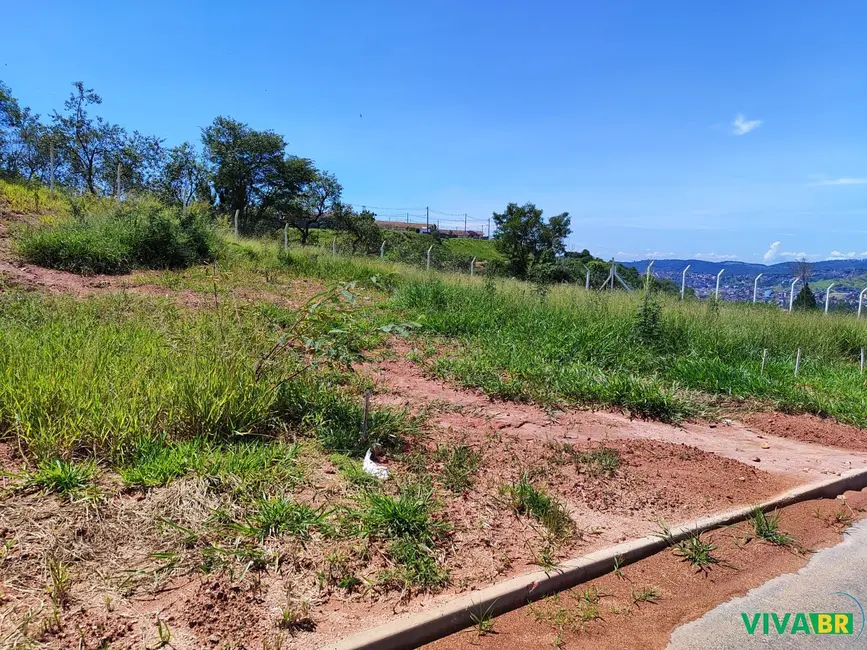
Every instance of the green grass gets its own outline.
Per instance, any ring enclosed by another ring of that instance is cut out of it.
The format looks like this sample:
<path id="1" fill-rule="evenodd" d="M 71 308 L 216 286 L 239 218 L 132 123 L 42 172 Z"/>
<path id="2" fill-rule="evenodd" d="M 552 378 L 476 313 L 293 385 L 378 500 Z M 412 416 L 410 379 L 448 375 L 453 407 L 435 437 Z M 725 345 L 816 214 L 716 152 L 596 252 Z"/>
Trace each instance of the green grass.
<path id="1" fill-rule="evenodd" d="M 454 445 L 438 445 L 433 458 L 442 464 L 440 476 L 443 485 L 448 489 L 454 492 L 461 492 L 471 487 L 473 482 L 473 478 L 481 462 L 482 454 L 466 444 Z"/>
<path id="2" fill-rule="evenodd" d="M 111 205 L 98 212 L 92 212 L 51 225 L 45 225 L 24 231 L 17 241 L 18 252 L 26 260 L 37 265 L 85 274 L 105 273 L 109 274 L 125 272 L 135 268 L 181 268 L 213 259 L 216 252 L 217 239 L 205 216 L 196 211 L 183 213 L 178 209 L 168 208 L 149 198 Z"/>
<path id="3" fill-rule="evenodd" d="M 749 517 L 749 521 L 757 538 L 775 545 L 787 547 L 795 544 L 795 539 L 779 529 L 779 525 L 781 516 L 778 512 L 766 513 L 759 508 L 756 508 Z"/>
<path id="4" fill-rule="evenodd" d="M 586 452 L 580 452 L 575 454 L 575 461 L 578 466 L 590 474 L 596 476 L 611 475 L 621 466 L 621 458 L 620 453 L 616 450 L 605 446 Z"/>
<path id="5" fill-rule="evenodd" d="M 425 337 L 434 334 L 459 343 L 432 364 L 437 374 L 506 399 L 612 405 L 645 417 L 667 420 L 705 414 L 711 401 L 756 399 L 785 411 L 817 413 L 862 426 L 867 425 L 866 378 L 858 373 L 860 347 L 867 345 L 867 323 L 846 315 L 788 314 L 772 308 L 726 303 L 717 306 L 660 296 L 660 316 L 651 333 L 641 333 L 635 325 L 641 302 L 639 296 L 584 291 L 577 287 L 559 286 L 542 295 L 527 285 L 514 282 L 475 282 L 435 278 L 410 280 L 400 285 L 391 303 L 405 318 L 422 323 Z M 800 346 L 803 356 L 798 378 L 793 373 L 795 353 Z M 765 374 L 760 373 L 763 349 L 770 350 Z"/>
<path id="6" fill-rule="evenodd" d="M 717 546 L 701 539 L 701 534 L 690 537 L 676 544 L 673 551 L 675 555 L 679 556 L 693 567 L 700 571 L 706 570 L 714 564 L 718 564 L 721 560 L 712 554 L 717 548 Z"/>
<path id="7" fill-rule="evenodd" d="M 436 516 L 438 508 L 431 487 L 421 484 L 402 485 L 397 495 L 390 495 L 380 491 L 370 491 L 364 496 L 358 516 L 360 520 L 362 534 L 368 537 L 387 541 L 388 556 L 396 565 L 394 570 L 386 572 L 381 578 L 384 583 L 395 582 L 400 585 L 412 585 L 427 589 L 439 587 L 447 583 L 449 574 L 437 561 L 435 550 L 450 529 L 448 524 Z"/>
<path id="8" fill-rule="evenodd" d="M 658 602 L 661 596 L 660 592 L 655 586 L 644 586 L 637 589 L 633 589 L 631 595 L 632 603 L 634 604 L 647 603 L 654 604 Z"/>
<path id="9" fill-rule="evenodd" d="M 239 529 L 248 534 L 262 539 L 283 534 L 287 534 L 303 540 L 309 539 L 314 530 L 324 533 L 329 532 L 330 528 L 327 521 L 328 511 L 321 509 L 314 509 L 307 504 L 295 502 L 283 496 L 263 497 L 259 500 L 251 517 Z"/>
<path id="10" fill-rule="evenodd" d="M 284 331 L 252 309 L 236 324 L 230 307 L 201 312 L 181 310 L 169 302 L 144 300 L 124 294 L 82 301 L 11 292 L 0 294 L 0 438 L 17 440 L 24 452 L 38 460 L 78 457 L 101 458 L 124 468 L 126 480 L 143 485 L 159 484 L 186 472 L 192 456 L 204 451 L 202 439 L 219 441 L 277 439 L 289 433 L 313 437 L 328 450 L 359 455 L 372 442 L 394 447 L 414 425 L 404 412 L 372 409 L 367 442 L 361 439 L 362 400 L 347 381 L 347 376 L 323 353 L 315 367 L 308 367 L 310 356 L 340 348 L 344 335 L 340 325 L 353 318 L 348 314 L 325 315 L 304 329 L 304 339 L 263 365 L 259 362 Z M 243 452 L 236 451 L 232 463 L 257 462 L 252 446 Z M 190 446 L 153 451 L 168 441 L 185 441 Z"/>
<path id="11" fill-rule="evenodd" d="M 57 458 L 41 463 L 35 472 L 30 475 L 26 485 L 57 494 L 68 499 L 74 499 L 88 494 L 88 488 L 92 487 L 92 482 L 95 472 L 95 465 L 92 461 L 76 463 Z"/>
<path id="12" fill-rule="evenodd" d="M 511 505 L 516 514 L 529 516 L 540 522 L 547 530 L 550 536 L 557 541 L 570 537 L 575 531 L 575 525 L 563 504 L 558 500 L 532 484 L 528 475 L 524 473 L 516 482 L 503 487 L 503 493 L 510 498 Z"/>
<path id="13" fill-rule="evenodd" d="M 504 256 L 496 249 L 494 240 L 454 238 L 444 239 L 445 246 L 454 253 L 470 258 L 476 257 L 478 262 L 492 260 L 505 260 Z"/>

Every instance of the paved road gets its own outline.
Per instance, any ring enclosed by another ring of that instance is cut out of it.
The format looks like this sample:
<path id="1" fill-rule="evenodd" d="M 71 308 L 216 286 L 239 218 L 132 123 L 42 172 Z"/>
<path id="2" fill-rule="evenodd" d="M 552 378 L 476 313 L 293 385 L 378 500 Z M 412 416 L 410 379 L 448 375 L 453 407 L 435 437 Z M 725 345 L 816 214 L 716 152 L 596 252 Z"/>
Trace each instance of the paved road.
<path id="1" fill-rule="evenodd" d="M 745 648 L 836 649 L 867 648 L 867 629 L 863 630 L 859 638 L 854 638 L 865 624 L 862 611 L 853 600 L 833 592 L 845 592 L 857 598 L 863 607 L 867 609 L 867 519 L 853 526 L 842 543 L 819 552 L 797 573 L 778 577 L 740 597 L 718 606 L 700 619 L 675 629 L 668 650 L 732 650 Z M 827 636 L 778 634 L 762 635 L 760 623 L 758 633 L 752 636 L 747 633 L 741 616 L 742 612 L 753 613 L 766 611 L 782 614 L 788 612 L 855 612 L 854 635 Z"/>

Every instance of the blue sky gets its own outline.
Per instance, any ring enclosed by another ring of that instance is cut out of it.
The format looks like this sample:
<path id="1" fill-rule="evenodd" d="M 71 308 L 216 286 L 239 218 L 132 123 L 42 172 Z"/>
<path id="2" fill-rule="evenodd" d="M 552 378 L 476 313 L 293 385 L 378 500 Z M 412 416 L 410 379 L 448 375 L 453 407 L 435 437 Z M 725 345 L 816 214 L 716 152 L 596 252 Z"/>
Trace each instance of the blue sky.
<path id="1" fill-rule="evenodd" d="M 0 76 L 22 102 L 43 113 L 61 105 L 76 79 L 103 95 L 102 115 L 129 128 L 163 136 L 168 144 L 198 139 L 200 129 L 220 113 L 285 134 L 292 152 L 309 158 L 339 176 L 349 202 L 386 208 L 381 214 L 422 214 L 425 206 L 442 213 L 463 214 L 478 225 L 510 201 L 533 201 L 551 215 L 567 210 L 573 216 L 570 247 L 624 260 L 649 256 L 780 261 L 803 255 L 814 259 L 867 254 L 867 4 L 861 0 L 752 2 L 473 2 L 258 2 L 40 3 L 38 17 L 29 3 L 8 3 L 0 51 Z M 451 216 L 431 214 L 445 225 Z"/>

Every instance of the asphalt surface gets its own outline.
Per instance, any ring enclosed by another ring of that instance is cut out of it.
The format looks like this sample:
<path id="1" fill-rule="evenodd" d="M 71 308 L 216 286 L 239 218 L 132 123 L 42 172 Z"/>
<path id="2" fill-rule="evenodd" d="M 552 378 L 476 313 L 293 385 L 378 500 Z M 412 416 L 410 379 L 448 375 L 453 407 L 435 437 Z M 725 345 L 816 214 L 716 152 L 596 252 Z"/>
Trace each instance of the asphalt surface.
<path id="1" fill-rule="evenodd" d="M 867 631 L 863 613 L 867 608 L 867 519 L 854 525 L 840 544 L 816 553 L 804 567 L 796 573 L 780 576 L 749 592 L 744 596 L 718 606 L 699 619 L 676 629 L 670 639 L 669 650 L 720 650 L 750 648 L 832 649 L 867 648 Z M 811 612 L 854 612 L 854 635 L 820 635 L 790 634 L 791 624 L 784 635 L 777 634 L 771 621 L 769 635 L 763 635 L 761 622 L 754 635 L 748 634 L 740 613 L 747 613 L 750 617 L 757 612 L 776 612 L 781 620 L 784 613 Z M 860 606 L 851 598 L 836 592 L 844 592 L 860 602 Z"/>

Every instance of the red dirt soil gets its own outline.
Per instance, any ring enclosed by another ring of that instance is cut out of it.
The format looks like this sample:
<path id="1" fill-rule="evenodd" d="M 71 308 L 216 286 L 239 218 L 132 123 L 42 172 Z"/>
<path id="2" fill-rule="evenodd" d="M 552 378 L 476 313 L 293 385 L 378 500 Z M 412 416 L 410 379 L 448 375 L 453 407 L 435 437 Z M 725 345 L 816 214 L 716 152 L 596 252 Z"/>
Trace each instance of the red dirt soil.
<path id="1" fill-rule="evenodd" d="M 811 482 L 852 469 L 867 466 L 867 453 L 847 451 L 767 434 L 758 434 L 736 421 L 725 420 L 721 423 L 687 422 L 679 426 L 658 422 L 633 419 L 619 413 L 571 409 L 566 411 L 549 412 L 534 404 L 519 404 L 494 400 L 477 390 L 457 388 L 425 374 L 419 366 L 402 358 L 409 349 L 403 341 L 393 346 L 398 358 L 363 365 L 362 370 L 376 380 L 381 394 L 376 397 L 380 403 L 416 408 L 440 406 L 434 418 L 438 427 L 473 430 L 490 425 L 494 430 L 537 441 L 563 441 L 572 443 L 580 441 L 604 442 L 611 439 L 647 439 L 693 446 L 714 454 L 759 467 L 764 470 L 797 476 L 799 482 Z"/>
<path id="2" fill-rule="evenodd" d="M 493 632 L 480 636 L 476 629 L 469 629 L 425 646 L 433 650 L 452 650 L 469 647 L 488 649 L 546 649 L 557 647 L 599 650 L 619 650 L 626 647 L 636 650 L 652 650 L 665 648 L 674 629 L 701 616 L 719 604 L 748 591 L 781 574 L 795 572 L 807 563 L 810 554 L 763 543 L 752 538 L 750 526 L 742 524 L 705 533 L 702 538 L 719 546 L 712 554 L 722 561 L 705 572 L 698 572 L 668 550 L 624 568 L 622 578 L 611 574 L 493 619 Z M 839 543 L 843 527 L 835 523 L 835 513 L 843 512 L 854 520 L 864 516 L 867 495 L 866 491 L 845 493 L 845 501 L 830 499 L 803 502 L 781 510 L 781 529 L 794 536 L 801 548 L 816 550 Z M 580 611 L 588 611 L 581 595 L 594 593 L 597 588 L 602 595 L 597 604 L 599 619 L 581 621 Z M 632 603 L 632 594 L 652 585 L 660 592 L 657 603 Z"/>
<path id="3" fill-rule="evenodd" d="M 743 422 L 752 429 L 784 438 L 862 452 L 867 452 L 867 431 L 829 419 L 808 414 L 794 415 L 767 412 L 750 414 L 743 418 Z"/>

